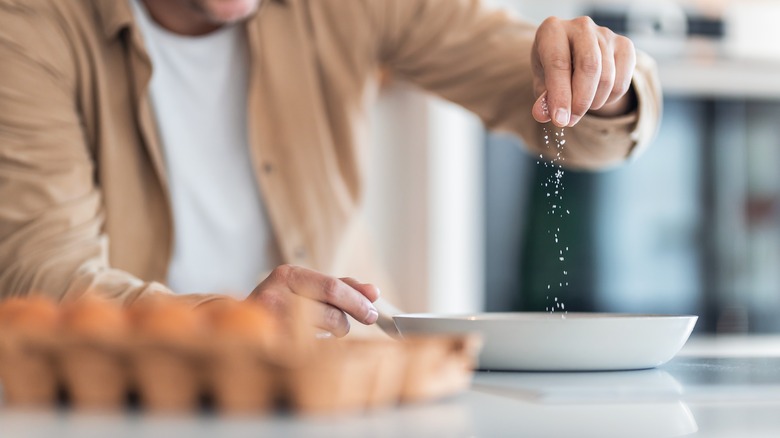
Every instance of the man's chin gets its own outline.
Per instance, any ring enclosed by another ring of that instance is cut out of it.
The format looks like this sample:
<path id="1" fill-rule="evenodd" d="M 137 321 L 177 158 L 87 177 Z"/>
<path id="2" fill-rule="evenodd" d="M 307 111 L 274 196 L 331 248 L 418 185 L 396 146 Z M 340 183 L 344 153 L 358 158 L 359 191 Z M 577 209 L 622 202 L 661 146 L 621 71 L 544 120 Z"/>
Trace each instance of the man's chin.
<path id="1" fill-rule="evenodd" d="M 267 0 L 202 0 L 202 7 L 208 15 L 210 20 L 217 24 L 226 24 L 241 21 L 250 17 L 257 11 L 261 2 Z"/>

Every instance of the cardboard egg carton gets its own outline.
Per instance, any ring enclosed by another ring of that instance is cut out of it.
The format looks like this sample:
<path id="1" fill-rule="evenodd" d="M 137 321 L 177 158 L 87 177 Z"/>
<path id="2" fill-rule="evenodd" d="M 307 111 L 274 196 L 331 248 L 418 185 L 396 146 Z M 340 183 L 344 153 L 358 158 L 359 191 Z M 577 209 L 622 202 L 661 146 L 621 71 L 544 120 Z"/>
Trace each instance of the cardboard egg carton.
<path id="1" fill-rule="evenodd" d="M 3 397 L 2 404 L 21 406 L 52 406 L 62 401 L 75 408 L 95 410 L 125 409 L 131 399 L 137 399 L 141 407 L 150 411 L 193 411 L 201 408 L 206 400 L 218 410 L 227 413 L 265 413 L 280 410 L 304 412 L 364 411 L 407 403 L 431 401 L 459 393 L 469 387 L 480 343 L 472 336 L 425 336 L 398 341 L 386 339 L 317 339 L 303 327 L 284 327 L 257 306 L 235 302 L 205 313 L 177 306 L 171 302 L 150 304 L 147 308 L 121 309 L 104 302 L 76 303 L 73 308 L 61 308 L 39 300 L 30 300 L 26 304 L 0 305 L 0 381 Z"/>

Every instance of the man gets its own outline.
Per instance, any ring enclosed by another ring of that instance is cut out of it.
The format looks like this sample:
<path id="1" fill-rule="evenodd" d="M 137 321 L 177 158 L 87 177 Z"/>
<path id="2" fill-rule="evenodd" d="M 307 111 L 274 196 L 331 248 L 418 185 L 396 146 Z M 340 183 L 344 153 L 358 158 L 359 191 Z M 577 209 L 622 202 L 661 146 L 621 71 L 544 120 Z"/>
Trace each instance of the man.
<path id="1" fill-rule="evenodd" d="M 376 321 L 377 287 L 333 274 L 370 275 L 373 265 L 357 215 L 361 205 L 364 135 L 367 107 L 375 90 L 378 67 L 476 112 L 489 128 L 507 130 L 522 136 L 531 149 L 543 154 L 542 123 L 567 128 L 566 162 L 573 167 L 594 168 L 620 162 L 649 143 L 660 115 L 660 95 L 650 59 L 636 55 L 631 42 L 584 18 L 569 21 L 550 18 L 537 28 L 484 8 L 475 0 L 0 0 L 0 291 L 1 295 L 44 294 L 63 300 L 74 299 L 87 291 L 128 303 L 148 293 L 242 291 L 281 314 L 293 303 L 304 303 L 315 311 L 312 324 L 340 337 L 350 329 L 345 313 L 368 325 Z M 197 305 L 215 299 L 215 295 L 182 295 Z M 262 272 L 272 273 L 255 287 Z"/>

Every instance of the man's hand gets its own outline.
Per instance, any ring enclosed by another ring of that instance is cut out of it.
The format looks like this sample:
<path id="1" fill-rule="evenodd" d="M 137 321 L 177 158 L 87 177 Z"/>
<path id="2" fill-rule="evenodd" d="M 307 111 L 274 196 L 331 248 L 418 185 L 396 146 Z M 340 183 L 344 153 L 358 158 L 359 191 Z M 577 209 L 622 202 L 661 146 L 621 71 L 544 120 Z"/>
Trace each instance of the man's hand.
<path id="1" fill-rule="evenodd" d="M 372 303 L 379 298 L 379 289 L 371 284 L 364 284 L 350 278 L 334 278 L 305 268 L 289 265 L 283 265 L 276 268 L 250 295 L 247 299 L 257 301 L 273 312 L 281 316 L 289 316 L 302 308 L 307 318 L 311 318 L 310 324 L 339 337 L 346 335 L 350 327 L 346 314 L 365 324 L 373 324 L 377 319 L 378 313 Z"/>
<path id="2" fill-rule="evenodd" d="M 634 105 L 633 92 L 629 92 L 636 61 L 636 54 L 633 44 L 628 38 L 617 35 L 607 28 L 598 26 L 588 17 L 581 17 L 571 20 L 563 20 L 552 17 L 544 21 L 537 30 L 532 52 L 532 62 L 534 79 L 533 86 L 537 99 L 532 110 L 533 117 L 540 123 L 552 122 L 559 127 L 574 126 L 586 112 L 603 116 L 613 116 L 627 113 Z"/>

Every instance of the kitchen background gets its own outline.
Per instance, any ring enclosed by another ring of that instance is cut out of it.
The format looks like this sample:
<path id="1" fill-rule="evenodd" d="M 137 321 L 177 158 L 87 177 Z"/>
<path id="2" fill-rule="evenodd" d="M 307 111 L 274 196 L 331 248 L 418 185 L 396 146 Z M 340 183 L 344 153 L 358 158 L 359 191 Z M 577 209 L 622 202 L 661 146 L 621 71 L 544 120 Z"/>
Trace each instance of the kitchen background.
<path id="1" fill-rule="evenodd" d="M 565 266 L 569 287 L 546 288 L 562 281 L 562 267 L 549 240 L 546 201 L 540 187 L 546 169 L 525 153 L 516 137 L 485 132 L 476 118 L 456 106 L 425 95 L 404 84 L 393 84 L 383 92 L 374 114 L 374 142 L 366 211 L 402 306 L 411 311 L 543 311 L 557 296 L 570 311 L 693 313 L 701 316 L 697 330 L 724 332 L 780 332 L 780 105 L 780 0 L 584 1 L 493 0 L 489 2 L 537 23 L 551 15 L 568 18 L 586 14 L 633 39 L 637 47 L 656 57 L 665 95 L 665 110 L 660 132 L 652 147 L 639 159 L 617 169 L 598 173 L 565 172 L 565 207 L 573 213 L 556 225 L 571 248 Z"/>

